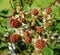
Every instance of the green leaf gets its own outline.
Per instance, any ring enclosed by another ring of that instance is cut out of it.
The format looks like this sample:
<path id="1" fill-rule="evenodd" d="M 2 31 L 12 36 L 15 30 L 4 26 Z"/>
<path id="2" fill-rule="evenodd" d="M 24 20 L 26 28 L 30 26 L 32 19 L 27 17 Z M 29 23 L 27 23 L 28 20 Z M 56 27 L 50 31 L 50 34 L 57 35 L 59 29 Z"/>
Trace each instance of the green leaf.
<path id="1" fill-rule="evenodd" d="M 0 36 L 0 41 L 2 38 L 2 36 Z"/>
<path id="2" fill-rule="evenodd" d="M 51 49 L 47 47 L 43 49 L 40 51 L 44 54 L 42 55 L 54 55 L 53 50 L 51 50 Z"/>
<path id="3" fill-rule="evenodd" d="M 0 33 L 5 34 L 5 30 L 7 29 L 1 27 L 0 25 Z"/>
<path id="4" fill-rule="evenodd" d="M 32 5 L 31 7 L 32 9 L 35 8 L 39 8 L 39 10 L 41 6 L 42 9 L 47 7 L 55 0 L 35 0 Z"/>
<path id="5" fill-rule="evenodd" d="M 3 0 L 5 1 L 1 0 L 0 1 L 0 11 L 4 10 L 8 10 L 10 7 L 9 0 Z"/>
<path id="6" fill-rule="evenodd" d="M 57 23 L 56 27 L 55 28 L 57 33 L 60 34 L 60 23 Z"/>
<path id="7" fill-rule="evenodd" d="M 24 10 L 25 11 L 30 11 L 30 7 L 29 6 L 24 0 L 20 0 L 21 3 Z"/>
<path id="8" fill-rule="evenodd" d="M 5 18 L 0 17 L 0 25 L 6 25 L 8 22 L 7 23 L 8 19 L 3 19 Z"/>
<path id="9" fill-rule="evenodd" d="M 0 1 L 0 15 L 12 15 L 12 8 L 9 2 L 9 0 L 3 0 L 5 1 L 1 0 Z"/>
<path id="10" fill-rule="evenodd" d="M 43 22 L 41 22 L 38 20 L 36 20 L 36 24 L 39 25 L 43 26 Z"/>
<path id="11" fill-rule="evenodd" d="M 18 2 L 18 0 L 11 0 L 11 2 L 12 4 L 11 5 L 15 8 L 16 8 Z M 19 0 L 20 1 L 20 0 Z"/>
<path id="12" fill-rule="evenodd" d="M 0 43 L 0 48 L 7 46 L 5 43 Z"/>
<path id="13" fill-rule="evenodd" d="M 54 6 L 53 9 L 52 14 L 55 14 L 55 18 L 56 20 L 60 20 L 60 7 L 56 6 Z"/>

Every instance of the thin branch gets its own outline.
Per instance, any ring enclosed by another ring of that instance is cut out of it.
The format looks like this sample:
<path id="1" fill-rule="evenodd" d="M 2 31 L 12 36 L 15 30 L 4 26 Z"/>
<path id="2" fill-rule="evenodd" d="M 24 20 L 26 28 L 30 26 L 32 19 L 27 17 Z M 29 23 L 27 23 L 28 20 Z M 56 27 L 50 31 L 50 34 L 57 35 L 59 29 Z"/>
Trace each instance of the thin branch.
<path id="1" fill-rule="evenodd" d="M 9 16 L 6 16 L 0 15 L 0 17 L 7 18 L 11 18 L 12 16 L 13 15 Z"/>

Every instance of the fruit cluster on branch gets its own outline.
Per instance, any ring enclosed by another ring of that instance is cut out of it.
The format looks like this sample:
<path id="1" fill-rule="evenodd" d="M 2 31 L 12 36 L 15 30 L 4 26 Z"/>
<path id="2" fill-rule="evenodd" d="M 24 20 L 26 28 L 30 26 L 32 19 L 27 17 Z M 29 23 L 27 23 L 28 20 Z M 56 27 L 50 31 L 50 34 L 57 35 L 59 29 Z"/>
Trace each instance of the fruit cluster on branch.
<path id="1" fill-rule="evenodd" d="M 17 9 L 12 12 L 14 12 L 14 16 L 11 17 L 9 21 L 10 28 L 11 26 L 15 31 L 10 37 L 10 42 L 12 42 L 16 44 L 21 41 L 24 43 L 26 43 L 24 44 L 30 46 L 28 45 L 32 44 L 34 48 L 32 52 L 32 54 L 37 51 L 39 54 L 41 53 L 40 50 L 45 48 L 47 43 L 48 45 L 52 43 L 50 43 L 51 35 L 54 31 L 50 30 L 48 30 L 51 25 L 52 27 L 52 25 L 51 21 L 53 17 L 52 16 L 51 14 L 53 10 L 52 7 L 48 7 L 44 9 L 42 13 L 43 14 L 40 14 L 40 10 L 36 8 L 32 10 L 29 12 L 25 12 L 22 10 Z M 47 38 L 44 37 L 44 32 L 45 34 Z M 28 20 L 30 17 L 31 19 L 28 21 Z M 17 44 L 18 48 L 19 48 L 19 47 Z M 19 7 L 19 6 L 18 5 L 18 7 Z M 16 48 L 17 48 L 17 47 L 16 46 Z M 29 54 L 29 53 L 28 52 L 28 54 Z"/>

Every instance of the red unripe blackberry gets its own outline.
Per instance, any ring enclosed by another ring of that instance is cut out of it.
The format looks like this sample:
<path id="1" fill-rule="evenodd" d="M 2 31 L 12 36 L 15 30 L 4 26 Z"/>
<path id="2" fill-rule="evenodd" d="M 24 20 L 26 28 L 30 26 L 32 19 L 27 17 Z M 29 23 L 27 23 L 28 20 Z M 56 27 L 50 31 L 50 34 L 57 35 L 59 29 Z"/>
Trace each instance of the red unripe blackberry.
<path id="1" fill-rule="evenodd" d="M 15 14 L 17 13 L 16 9 L 13 9 L 12 13 L 13 11 L 13 14 Z"/>
<path id="2" fill-rule="evenodd" d="M 49 27 L 51 24 L 52 23 L 46 22 L 45 25 L 47 27 Z"/>
<path id="3" fill-rule="evenodd" d="M 19 28 L 21 25 L 21 23 L 16 19 L 13 18 L 9 20 L 9 23 L 12 28 Z"/>
<path id="4" fill-rule="evenodd" d="M 37 26 L 36 28 L 36 32 L 40 34 L 41 32 L 42 34 L 43 28 L 41 26 Z"/>
<path id="5" fill-rule="evenodd" d="M 24 18 L 20 18 L 20 20 L 21 22 L 26 23 L 26 20 Z"/>
<path id="6" fill-rule="evenodd" d="M 33 39 L 29 36 L 27 36 L 27 38 L 26 36 L 24 40 L 26 44 L 30 44 L 32 40 Z"/>
<path id="7" fill-rule="evenodd" d="M 21 36 L 18 34 L 14 34 L 10 36 L 10 41 L 12 42 L 16 42 L 20 40 L 21 40 Z"/>
<path id="8" fill-rule="evenodd" d="M 45 48 L 45 44 L 43 40 L 42 39 L 38 39 L 35 44 L 38 49 L 42 49 Z"/>
<path id="9" fill-rule="evenodd" d="M 36 9 L 33 9 L 31 12 L 32 15 L 36 15 L 40 12 Z"/>
<path id="10" fill-rule="evenodd" d="M 47 7 L 49 8 L 46 8 L 46 13 L 49 14 L 52 12 L 52 8 L 51 7 Z"/>

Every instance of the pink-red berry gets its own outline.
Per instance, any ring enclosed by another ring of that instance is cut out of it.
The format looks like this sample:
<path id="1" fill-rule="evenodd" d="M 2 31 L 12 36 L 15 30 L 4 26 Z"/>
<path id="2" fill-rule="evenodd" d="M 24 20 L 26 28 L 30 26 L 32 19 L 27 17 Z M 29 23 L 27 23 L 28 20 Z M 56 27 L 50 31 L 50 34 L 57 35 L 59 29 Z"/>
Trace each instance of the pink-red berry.
<path id="1" fill-rule="evenodd" d="M 26 36 L 28 37 L 24 37 L 26 38 L 24 39 L 26 44 L 30 44 L 32 40 L 33 39 L 29 36 Z"/>
<path id="2" fill-rule="evenodd" d="M 32 15 L 36 15 L 40 12 L 36 9 L 33 9 L 31 12 Z"/>
<path id="3" fill-rule="evenodd" d="M 12 13 L 13 11 L 13 14 L 15 14 L 17 13 L 16 9 L 13 9 Z"/>
<path id="4" fill-rule="evenodd" d="M 41 26 L 37 26 L 36 28 L 36 32 L 40 34 L 41 32 L 42 34 L 43 28 Z"/>
<path id="5" fill-rule="evenodd" d="M 38 49 L 42 49 L 45 48 L 45 44 L 43 40 L 42 39 L 38 39 L 35 44 Z"/>
<path id="6" fill-rule="evenodd" d="M 45 25 L 47 27 L 49 27 L 51 24 L 52 23 L 46 22 Z"/>
<path id="7" fill-rule="evenodd" d="M 9 20 L 9 25 L 13 28 L 19 28 L 21 25 L 21 23 L 16 19 L 13 18 Z"/>
<path id="8" fill-rule="evenodd" d="M 21 36 L 18 34 L 14 34 L 10 36 L 10 41 L 12 42 L 16 42 L 20 40 L 21 40 Z"/>
<path id="9" fill-rule="evenodd" d="M 46 13 L 49 14 L 52 12 L 52 8 L 51 7 L 47 7 L 49 8 L 46 8 Z"/>

